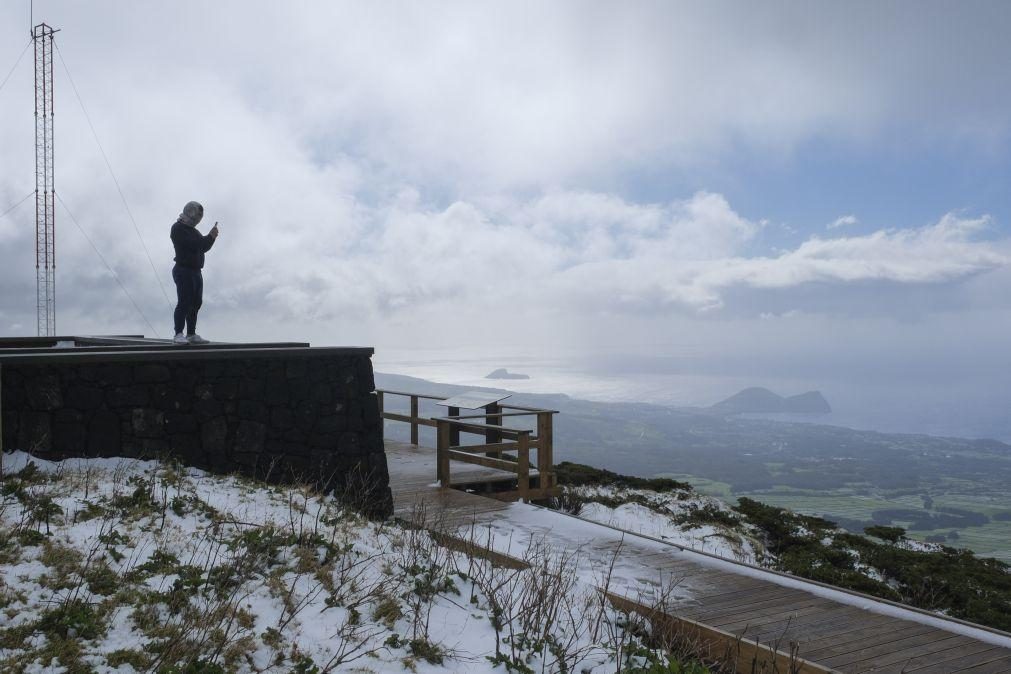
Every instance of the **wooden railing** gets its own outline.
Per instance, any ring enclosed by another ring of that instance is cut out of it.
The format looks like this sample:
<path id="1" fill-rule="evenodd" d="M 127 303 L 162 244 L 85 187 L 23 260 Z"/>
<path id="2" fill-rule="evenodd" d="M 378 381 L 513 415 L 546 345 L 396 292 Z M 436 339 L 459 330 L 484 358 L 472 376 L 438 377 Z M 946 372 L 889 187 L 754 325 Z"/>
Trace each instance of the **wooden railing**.
<path id="1" fill-rule="evenodd" d="M 451 460 L 500 470 L 516 474 L 516 489 L 491 494 L 497 498 L 508 500 L 537 500 L 557 495 L 558 489 L 553 467 L 553 416 L 558 411 L 498 403 L 488 404 L 480 413 L 460 414 L 459 408 L 449 407 L 447 416 L 421 417 L 419 410 L 421 400 L 447 400 L 443 397 L 383 389 L 376 389 L 381 418 L 411 424 L 411 444 L 419 445 L 419 427 L 436 427 L 437 478 L 443 488 L 451 487 Z M 407 397 L 409 401 L 409 414 L 387 411 L 385 398 L 392 395 Z M 505 425 L 506 419 L 536 417 L 534 430 L 511 428 Z M 461 434 L 484 436 L 484 444 L 463 445 L 460 440 Z M 536 450 L 536 472 L 531 472 L 530 449 Z"/>

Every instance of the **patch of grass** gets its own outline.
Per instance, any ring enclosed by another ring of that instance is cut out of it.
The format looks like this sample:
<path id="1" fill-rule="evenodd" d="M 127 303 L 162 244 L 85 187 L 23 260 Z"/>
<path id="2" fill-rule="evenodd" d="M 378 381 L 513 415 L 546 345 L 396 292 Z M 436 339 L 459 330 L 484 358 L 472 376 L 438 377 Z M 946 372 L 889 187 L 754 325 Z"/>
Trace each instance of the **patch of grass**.
<path id="1" fill-rule="evenodd" d="M 121 588 L 122 580 L 119 575 L 108 566 L 103 560 L 90 566 L 84 573 L 84 579 L 87 584 L 90 591 L 95 594 L 101 596 L 109 596 L 114 594 Z"/>
<path id="2" fill-rule="evenodd" d="M 73 600 L 43 611 L 34 628 L 52 638 L 93 640 L 105 633 L 104 621 L 94 606 L 81 600 Z"/>
<path id="3" fill-rule="evenodd" d="M 39 531 L 32 529 L 20 529 L 16 535 L 17 540 L 20 545 L 26 547 L 30 547 L 39 546 L 43 544 L 48 540 L 46 536 Z"/>
<path id="4" fill-rule="evenodd" d="M 574 486 L 613 486 L 642 489 L 648 489 L 661 493 L 676 491 L 692 491 L 691 485 L 686 482 L 682 482 L 668 478 L 643 478 L 618 474 L 607 470 L 571 462 L 562 462 L 554 466 L 559 484 Z"/>
<path id="5" fill-rule="evenodd" d="M 86 522 L 97 518 L 106 516 L 108 512 L 104 506 L 98 503 L 85 500 L 83 509 L 77 512 L 75 516 L 75 522 Z"/>
<path id="6" fill-rule="evenodd" d="M 178 558 L 173 554 L 161 549 L 157 549 L 145 563 L 136 566 L 129 572 L 128 576 L 130 580 L 141 580 L 158 575 L 168 575 L 176 572 L 180 564 Z"/>
<path id="7" fill-rule="evenodd" d="M 388 629 L 392 629 L 395 623 L 404 615 L 399 602 L 393 597 L 387 596 L 380 600 L 373 609 L 372 615 L 373 619 L 384 624 Z"/>
<path id="8" fill-rule="evenodd" d="M 407 649 L 410 654 L 416 658 L 420 658 L 433 665 L 442 665 L 445 657 L 445 652 L 442 647 L 427 640 L 421 639 L 413 639 L 407 645 Z"/>
<path id="9" fill-rule="evenodd" d="M 184 665 L 175 665 L 160 670 L 161 674 L 226 674 L 226 670 L 219 664 L 203 659 L 199 659 Z"/>
<path id="10" fill-rule="evenodd" d="M 38 560 L 54 571 L 53 576 L 45 575 L 39 578 L 39 582 L 45 586 L 55 590 L 68 589 L 73 587 L 77 584 L 83 558 L 83 554 L 76 549 L 48 539 L 42 543 L 42 550 Z"/>
<path id="11" fill-rule="evenodd" d="M 183 517 L 191 513 L 198 513 L 202 514 L 207 518 L 213 520 L 220 517 L 219 511 L 195 495 L 186 494 L 188 495 L 179 495 L 172 498 L 169 504 L 170 509 L 179 517 Z"/>
<path id="12" fill-rule="evenodd" d="M 113 497 L 110 501 L 110 506 L 115 509 L 124 517 L 133 519 L 158 513 L 161 507 L 154 497 L 152 485 L 148 480 L 135 476 L 128 481 L 134 486 L 134 490 L 129 494 L 120 494 Z"/>
<path id="13" fill-rule="evenodd" d="M 998 560 L 977 557 L 968 551 L 945 547 L 938 552 L 923 552 L 906 549 L 891 542 L 878 542 L 868 537 L 839 531 L 827 520 L 798 514 L 743 497 L 736 509 L 763 532 L 770 550 L 778 556 L 778 568 L 800 576 L 935 611 L 943 611 L 952 616 L 1003 630 L 1011 629 L 1011 566 Z M 877 581 L 856 569 L 855 555 L 859 555 L 860 563 L 876 570 L 887 582 Z M 889 527 L 874 532 L 893 538 L 897 532 Z"/>
<path id="14" fill-rule="evenodd" d="M 118 649 L 107 654 L 106 659 L 106 663 L 109 667 L 118 668 L 123 665 L 128 665 L 138 672 L 147 671 L 151 664 L 151 660 L 149 656 L 141 650 L 137 649 Z"/>

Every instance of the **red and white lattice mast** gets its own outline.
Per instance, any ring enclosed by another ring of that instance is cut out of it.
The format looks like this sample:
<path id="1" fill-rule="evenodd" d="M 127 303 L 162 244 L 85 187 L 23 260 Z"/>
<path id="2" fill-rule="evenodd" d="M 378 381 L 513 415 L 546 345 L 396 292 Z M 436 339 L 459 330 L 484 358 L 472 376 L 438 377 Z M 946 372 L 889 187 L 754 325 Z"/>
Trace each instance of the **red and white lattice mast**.
<path id="1" fill-rule="evenodd" d="M 54 164 L 54 137 L 53 133 L 54 111 L 53 65 L 55 29 L 42 22 L 32 28 L 35 57 L 35 98 L 36 228 L 37 312 L 37 331 L 40 336 L 56 334 L 55 311 L 55 209 Z"/>

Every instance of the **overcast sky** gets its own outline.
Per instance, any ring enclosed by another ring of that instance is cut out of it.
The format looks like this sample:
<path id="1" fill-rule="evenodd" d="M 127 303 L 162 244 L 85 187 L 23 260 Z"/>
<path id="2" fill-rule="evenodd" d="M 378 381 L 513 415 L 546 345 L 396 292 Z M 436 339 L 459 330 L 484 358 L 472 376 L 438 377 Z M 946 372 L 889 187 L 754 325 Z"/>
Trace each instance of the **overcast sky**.
<path id="1" fill-rule="evenodd" d="M 200 332 L 213 339 L 299 339 L 391 349 L 473 347 L 620 353 L 649 357 L 686 353 L 693 369 L 812 379 L 854 376 L 927 377 L 934 384 L 969 373 L 1005 397 L 1011 322 L 1011 4 L 1004 2 L 735 3 L 603 2 L 67 2 L 36 0 L 35 17 L 63 30 L 56 39 L 168 293 L 172 296 L 169 226 L 188 199 L 205 204 L 205 226 L 221 221 L 221 239 L 209 256 Z M 169 335 L 171 312 L 58 59 L 56 132 L 57 190 L 161 335 Z M 61 333 L 151 332 L 62 208 L 58 213 L 58 326 Z M 30 50 L 0 93 L 0 212 L 33 190 L 32 62 Z M 33 214 L 30 201 L 0 222 L 0 333 L 34 334 Z M 0 7 L 0 78 L 28 42 L 28 1 Z"/>

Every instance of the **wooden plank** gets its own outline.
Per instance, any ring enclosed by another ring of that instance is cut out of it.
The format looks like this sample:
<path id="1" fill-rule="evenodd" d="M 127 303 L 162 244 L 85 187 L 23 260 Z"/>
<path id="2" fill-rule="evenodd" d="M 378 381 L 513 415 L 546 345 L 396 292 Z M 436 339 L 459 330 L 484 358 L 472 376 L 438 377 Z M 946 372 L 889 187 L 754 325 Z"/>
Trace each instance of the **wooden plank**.
<path id="1" fill-rule="evenodd" d="M 679 548 L 634 543 L 637 537 L 631 533 L 624 541 L 610 540 L 587 548 L 601 560 L 617 552 L 623 563 L 639 568 L 630 578 L 648 593 L 655 583 L 649 576 L 668 575 L 692 598 L 675 601 L 664 613 L 669 619 L 718 631 L 739 644 L 758 649 L 751 653 L 769 653 L 769 645 L 798 643 L 801 657 L 821 671 L 830 671 L 829 667 L 882 671 L 917 671 L 923 674 L 951 671 L 953 667 L 974 668 L 980 674 L 1001 670 L 1011 653 L 979 641 L 910 621 L 904 621 L 822 598 L 804 590 L 784 586 L 729 570 L 715 570 L 681 555 Z M 415 448 L 394 447 L 392 456 L 401 451 L 405 462 L 398 477 L 391 467 L 391 480 L 397 512 L 408 516 L 418 502 L 434 514 L 432 527 L 444 531 L 457 531 L 459 536 L 474 535 L 484 523 L 495 521 L 507 523 L 510 515 L 503 504 L 484 495 L 469 494 L 454 489 L 434 490 L 428 472 L 437 467 L 438 458 Z M 517 463 L 504 467 L 471 464 L 472 458 L 466 448 L 453 447 L 447 451 L 451 483 L 488 477 L 494 480 L 499 470 L 508 479 L 516 478 L 503 468 L 518 469 Z M 948 668 L 931 669 L 940 664 Z"/>
<path id="2" fill-rule="evenodd" d="M 812 600 L 784 612 L 777 612 L 764 616 L 720 625 L 721 629 L 745 634 L 752 638 L 758 638 L 763 641 L 770 638 L 790 635 L 800 629 L 811 629 L 829 622 L 839 622 L 843 620 L 835 613 L 838 606 L 824 601 Z"/>
<path id="3" fill-rule="evenodd" d="M 486 425 L 493 426 L 504 426 L 502 416 L 504 414 L 499 406 L 498 401 L 487 404 L 484 409 L 485 413 L 484 417 Z M 502 433 L 496 430 L 488 429 L 485 434 L 485 442 L 490 445 L 498 443 L 502 441 Z"/>
<path id="4" fill-rule="evenodd" d="M 759 590 L 766 589 L 767 584 L 745 576 L 739 576 L 735 581 L 739 580 L 741 582 L 727 583 L 721 583 L 719 589 L 723 591 L 712 594 L 707 594 L 699 601 L 704 601 L 708 603 L 716 602 L 736 596 L 746 596 L 746 593 L 750 593 Z"/>
<path id="5" fill-rule="evenodd" d="M 410 434 L 411 440 L 411 444 L 415 445 L 419 445 L 419 397 L 413 394 L 410 398 L 410 419 L 411 429 Z M 431 424 L 430 420 L 428 425 Z"/>
<path id="6" fill-rule="evenodd" d="M 962 667 L 961 662 L 966 666 L 971 666 L 972 662 L 967 662 L 968 656 L 977 656 L 988 651 L 1002 650 L 992 644 L 976 640 L 969 643 L 927 655 L 916 656 L 904 661 L 897 663 L 890 667 L 880 667 L 882 674 L 889 672 L 916 672 L 925 667 L 946 663 L 954 670 Z M 874 671 L 878 671 L 879 667 L 876 665 Z"/>
<path id="7" fill-rule="evenodd" d="M 437 477 L 440 481 L 443 488 L 448 488 L 450 485 L 450 461 L 449 450 L 451 439 L 451 434 L 449 424 L 445 422 L 439 422 L 437 429 Z"/>
<path id="8" fill-rule="evenodd" d="M 711 624 L 715 624 L 715 620 L 726 615 L 739 615 L 751 609 L 758 608 L 763 608 L 762 604 L 785 598 L 789 598 L 792 602 L 796 597 L 791 594 L 774 593 L 768 588 L 760 588 L 760 589 L 735 599 L 727 599 L 720 603 L 712 604 L 704 598 L 689 606 L 679 606 L 679 615 Z M 778 608 L 781 604 L 775 604 Z"/>
<path id="9" fill-rule="evenodd" d="M 460 433 L 461 427 L 455 423 L 450 423 L 449 427 L 450 429 L 449 442 L 449 446 L 456 446 L 460 445 Z M 455 407 L 448 407 L 448 414 L 451 416 L 459 414 L 459 408 Z"/>
<path id="10" fill-rule="evenodd" d="M 412 416 L 392 412 L 385 412 L 382 418 L 389 420 L 405 422 L 412 425 Z M 418 424 L 431 427 L 437 426 L 437 422 L 424 418 L 417 418 L 413 420 Z"/>
<path id="11" fill-rule="evenodd" d="M 693 598 L 702 601 L 707 595 L 724 582 L 733 582 L 737 575 L 730 572 L 717 571 L 715 572 L 699 565 L 692 564 L 681 569 L 681 577 L 687 581 L 690 579 L 705 579 L 706 585 L 702 586 L 692 583 Z"/>
<path id="12" fill-rule="evenodd" d="M 743 629 L 746 625 L 755 630 L 782 630 L 787 626 L 778 624 L 789 622 L 794 626 L 805 625 L 812 630 L 827 624 L 839 624 L 853 621 L 858 617 L 865 617 L 866 613 L 854 607 L 850 607 L 828 599 L 814 596 L 794 607 L 790 607 L 788 611 L 777 613 L 773 612 L 763 616 L 753 616 L 737 620 L 732 618 L 720 621 L 722 629 Z"/>
<path id="13" fill-rule="evenodd" d="M 377 391 L 385 394 L 405 396 L 406 397 L 415 396 L 422 399 L 437 400 L 445 400 L 445 396 L 430 395 L 406 392 L 399 391 L 388 389 L 376 389 Z"/>
<path id="14" fill-rule="evenodd" d="M 854 644 L 858 649 L 866 640 L 883 639 L 896 639 L 909 633 L 910 622 L 887 619 L 870 622 L 859 616 L 855 619 L 838 623 L 823 631 L 814 638 L 805 636 L 797 639 L 799 645 L 806 657 L 818 657 L 825 654 L 826 650 L 835 649 L 826 656 L 847 652 L 854 649 Z M 922 633 L 922 630 L 914 629 L 912 633 Z"/>
<path id="15" fill-rule="evenodd" d="M 747 624 L 754 620 L 772 616 L 781 616 L 795 609 L 791 608 L 783 610 L 778 607 L 773 607 L 760 612 L 757 612 L 753 615 L 748 615 L 740 617 L 730 616 L 710 621 L 710 623 L 723 629 L 727 629 L 734 624 L 740 625 L 742 623 Z M 845 624 L 847 620 L 857 625 L 866 623 L 862 622 L 866 616 L 867 613 L 854 608 L 850 609 L 843 607 L 840 611 L 840 615 L 831 621 L 836 623 Z M 844 616 L 843 611 L 849 612 Z"/>
<path id="16" fill-rule="evenodd" d="M 518 449 L 517 490 L 520 497 L 523 501 L 529 501 L 530 483 L 530 470 L 529 453 L 530 437 L 529 433 L 522 433 L 518 439 Z"/>
<path id="17" fill-rule="evenodd" d="M 538 412 L 537 417 L 537 466 L 541 476 L 540 481 L 542 487 L 553 487 L 556 483 L 553 471 L 553 415 L 549 412 Z"/>
<path id="18" fill-rule="evenodd" d="M 998 660 L 994 660 L 990 662 L 984 663 L 957 671 L 961 673 L 970 674 L 1006 674 L 1011 671 L 1011 655 Z"/>
<path id="19" fill-rule="evenodd" d="M 802 645 L 815 641 L 825 634 L 830 633 L 840 635 L 853 630 L 858 625 L 868 625 L 868 621 L 861 619 L 866 618 L 866 614 L 860 616 L 861 620 L 855 622 L 854 615 L 841 610 L 845 607 L 835 603 L 828 605 L 816 605 L 808 613 L 804 608 L 788 615 L 770 616 L 767 622 L 760 625 L 749 624 L 743 628 L 746 632 L 763 640 L 774 638 L 784 638 Z M 723 628 L 730 629 L 730 625 Z"/>
<path id="20" fill-rule="evenodd" d="M 454 449 L 447 450 L 447 455 L 450 460 L 497 469 L 505 471 L 516 471 L 517 464 L 505 460 L 467 454 Z"/>
<path id="21" fill-rule="evenodd" d="M 451 465 L 451 484 L 455 487 L 485 486 L 490 485 L 516 483 L 516 473 L 507 473 L 493 469 L 487 469 L 487 471 L 466 471 L 460 469 L 464 465 L 454 461 L 455 465 Z M 485 498 L 492 498 L 493 494 L 479 494 Z M 535 471 L 531 471 L 531 478 L 539 474 Z"/>
<path id="22" fill-rule="evenodd" d="M 1007 650 L 993 645 L 991 649 L 968 655 L 953 661 L 940 661 L 909 671 L 918 674 L 948 674 L 952 672 L 963 671 L 971 667 L 998 661 L 1007 656 Z"/>
<path id="23" fill-rule="evenodd" d="M 698 622 L 664 613 L 625 597 L 606 592 L 607 599 L 619 610 L 637 613 L 651 621 L 655 633 L 665 634 L 670 638 L 683 638 L 717 656 L 723 653 L 738 672 L 774 671 L 801 674 L 826 674 L 833 671 L 812 661 L 794 659 L 791 655 L 766 646 L 741 640 L 735 635 Z"/>
<path id="24" fill-rule="evenodd" d="M 545 412 L 551 414 L 558 414 L 559 412 L 555 410 L 522 406 L 506 403 L 501 403 L 501 408 L 529 412 Z"/>
<path id="25" fill-rule="evenodd" d="M 518 450 L 519 444 L 516 442 L 498 442 L 498 443 L 475 445 L 464 445 L 453 447 L 454 452 L 455 451 L 471 454 L 479 454 L 484 453 L 499 454 L 503 452 L 509 452 Z M 515 463 L 512 463 L 512 469 L 515 469 Z"/>
<path id="26" fill-rule="evenodd" d="M 895 631 L 879 631 L 875 634 L 865 635 L 859 638 L 850 637 L 843 642 L 824 646 L 818 649 L 805 651 L 805 656 L 823 662 L 832 662 L 834 666 L 847 664 L 865 659 L 877 653 L 896 652 L 905 648 L 924 644 L 950 634 L 931 627 L 914 623 L 900 626 Z"/>
<path id="27" fill-rule="evenodd" d="M 857 671 L 864 671 L 871 668 L 877 668 L 889 665 L 906 663 L 915 657 L 928 657 L 958 646 L 963 646 L 975 642 L 975 640 L 964 636 L 947 633 L 947 637 L 932 640 L 918 646 L 904 647 L 894 651 L 884 651 L 876 652 L 863 659 L 845 663 L 845 666 L 839 666 L 840 669 L 851 669 Z"/>
<path id="28" fill-rule="evenodd" d="M 801 593 L 796 590 L 779 586 L 770 587 L 767 583 L 756 587 L 723 593 L 716 595 L 708 595 L 698 598 L 700 605 L 698 611 L 691 612 L 718 614 L 723 608 L 744 605 L 755 600 L 761 601 L 782 596 L 803 596 L 807 593 Z"/>
<path id="29" fill-rule="evenodd" d="M 792 594 L 787 595 L 775 595 L 763 600 L 757 600 L 737 606 L 720 607 L 714 613 L 704 612 L 699 612 L 696 619 L 715 625 L 722 620 L 728 618 L 741 620 L 759 611 L 761 615 L 768 615 L 762 611 L 772 610 L 782 612 L 790 610 L 790 606 L 803 604 L 802 599 Z"/>

